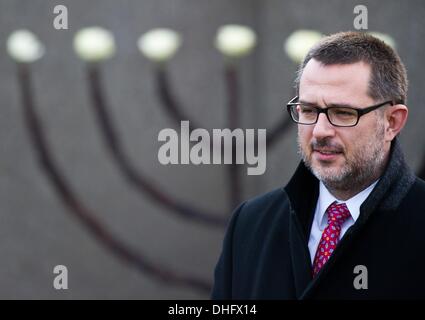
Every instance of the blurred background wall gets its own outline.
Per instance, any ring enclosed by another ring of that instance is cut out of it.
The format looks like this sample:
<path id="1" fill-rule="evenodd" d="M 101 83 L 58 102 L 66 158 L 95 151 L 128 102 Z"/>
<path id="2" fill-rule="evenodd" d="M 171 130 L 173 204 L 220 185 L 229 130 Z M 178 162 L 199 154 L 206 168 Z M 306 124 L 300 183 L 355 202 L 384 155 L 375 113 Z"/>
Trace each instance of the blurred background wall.
<path id="1" fill-rule="evenodd" d="M 102 65 L 103 81 L 113 116 L 131 158 L 138 168 L 169 194 L 199 207 L 221 212 L 223 217 L 229 216 L 226 172 L 223 165 L 185 165 L 163 166 L 158 161 L 158 132 L 164 128 L 173 128 L 174 124 L 164 112 L 155 93 L 152 64 L 137 51 L 136 42 L 139 35 L 155 27 L 170 27 L 183 35 L 183 46 L 168 66 L 175 95 L 183 102 L 184 110 L 208 129 L 225 127 L 226 120 L 223 58 L 213 45 L 216 30 L 223 24 L 236 23 L 252 27 L 258 35 L 258 44 L 252 55 L 241 60 L 239 66 L 243 128 L 271 128 L 278 118 L 287 117 L 283 106 L 293 95 L 292 83 L 297 66 L 282 51 L 283 41 L 296 29 L 315 29 L 326 34 L 353 29 L 353 8 L 360 3 L 368 7 L 369 30 L 387 33 L 395 39 L 398 51 L 406 65 L 410 81 L 409 98 L 410 117 L 401 137 L 408 163 L 417 170 L 425 151 L 425 117 L 423 81 L 425 45 L 425 2 L 418 0 L 359 1 L 313 0 L 280 1 L 276 0 L 139 0 L 54 0 L 0 0 L 0 175 L 0 298 L 107 299 L 208 299 L 208 294 L 186 287 L 181 287 L 159 282 L 113 256 L 90 235 L 62 204 L 38 164 L 24 125 L 15 65 L 6 53 L 5 41 L 14 29 L 28 28 L 37 34 L 46 47 L 46 56 L 31 66 L 37 104 L 55 157 L 80 198 L 117 237 L 159 264 L 176 271 L 212 281 L 214 268 L 220 252 L 225 228 L 214 228 L 179 218 L 146 197 L 141 196 L 129 186 L 106 151 L 91 109 L 83 63 L 76 56 L 72 48 L 73 35 L 82 27 L 98 25 L 113 31 L 117 44 L 117 55 Z M 285 185 L 298 163 L 295 124 L 272 149 L 267 150 L 267 170 L 263 176 L 247 176 L 243 170 L 243 200 Z M 53 267 L 60 264 L 67 266 L 69 274 L 69 290 L 54 290 L 53 285 Z M 52 23 L 54 6 L 60 4 L 68 8 L 69 30 L 54 30 Z"/>

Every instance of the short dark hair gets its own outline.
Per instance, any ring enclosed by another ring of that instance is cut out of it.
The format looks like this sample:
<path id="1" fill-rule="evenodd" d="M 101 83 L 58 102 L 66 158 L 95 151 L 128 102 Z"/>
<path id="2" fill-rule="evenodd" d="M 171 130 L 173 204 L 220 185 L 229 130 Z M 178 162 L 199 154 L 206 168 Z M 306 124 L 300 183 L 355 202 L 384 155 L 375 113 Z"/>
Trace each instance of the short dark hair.
<path id="1" fill-rule="evenodd" d="M 295 82 L 297 92 L 299 93 L 299 85 L 303 70 L 308 62 L 312 59 L 319 61 L 324 65 L 345 64 L 350 64 L 358 62 L 363 62 L 371 66 L 371 75 L 368 93 L 371 98 L 377 101 L 388 100 L 392 100 L 396 103 L 406 103 L 408 84 L 406 69 L 399 56 L 392 48 L 381 40 L 369 34 L 362 32 L 341 32 L 326 37 L 320 40 L 308 53 L 301 64 Z"/>

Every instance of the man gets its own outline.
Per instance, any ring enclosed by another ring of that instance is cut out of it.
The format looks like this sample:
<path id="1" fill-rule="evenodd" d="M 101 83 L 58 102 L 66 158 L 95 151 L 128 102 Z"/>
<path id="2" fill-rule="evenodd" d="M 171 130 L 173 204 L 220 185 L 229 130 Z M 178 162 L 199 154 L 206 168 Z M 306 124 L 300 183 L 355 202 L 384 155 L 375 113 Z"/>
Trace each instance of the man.
<path id="1" fill-rule="evenodd" d="M 347 32 L 328 36 L 310 50 L 301 66 L 296 82 L 298 95 L 287 104 L 291 118 L 298 124 L 298 144 L 302 160 L 288 185 L 243 203 L 235 210 L 226 234 L 221 255 L 215 270 L 215 281 L 212 295 L 213 299 L 333 299 L 425 298 L 425 182 L 416 177 L 405 163 L 397 137 L 407 121 L 408 110 L 405 105 L 407 88 L 406 71 L 397 54 L 383 42 L 365 33 Z"/>

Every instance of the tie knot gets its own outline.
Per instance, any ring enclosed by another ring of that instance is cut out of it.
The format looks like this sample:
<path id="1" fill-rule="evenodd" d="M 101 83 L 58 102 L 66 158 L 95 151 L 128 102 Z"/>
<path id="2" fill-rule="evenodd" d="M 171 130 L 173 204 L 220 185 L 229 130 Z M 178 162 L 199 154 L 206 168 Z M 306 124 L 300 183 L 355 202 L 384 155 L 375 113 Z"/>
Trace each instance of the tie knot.
<path id="1" fill-rule="evenodd" d="M 329 206 L 327 210 L 328 216 L 328 224 L 332 224 L 335 225 L 340 226 L 351 216 L 350 212 L 345 203 L 341 203 L 339 204 L 335 202 Z"/>

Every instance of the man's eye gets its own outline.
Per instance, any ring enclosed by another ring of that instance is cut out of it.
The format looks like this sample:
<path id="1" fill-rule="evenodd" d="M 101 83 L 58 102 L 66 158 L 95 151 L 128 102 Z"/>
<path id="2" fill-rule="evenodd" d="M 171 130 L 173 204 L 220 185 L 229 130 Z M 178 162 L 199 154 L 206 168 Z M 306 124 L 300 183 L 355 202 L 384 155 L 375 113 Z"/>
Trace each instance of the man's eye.
<path id="1" fill-rule="evenodd" d="M 302 113 L 307 114 L 316 112 L 315 111 L 315 109 L 310 107 L 301 106 L 300 108 Z"/>
<path id="2" fill-rule="evenodd" d="M 335 115 L 340 116 L 347 117 L 356 116 L 356 113 L 355 112 L 351 110 L 338 109 L 333 111 Z"/>

